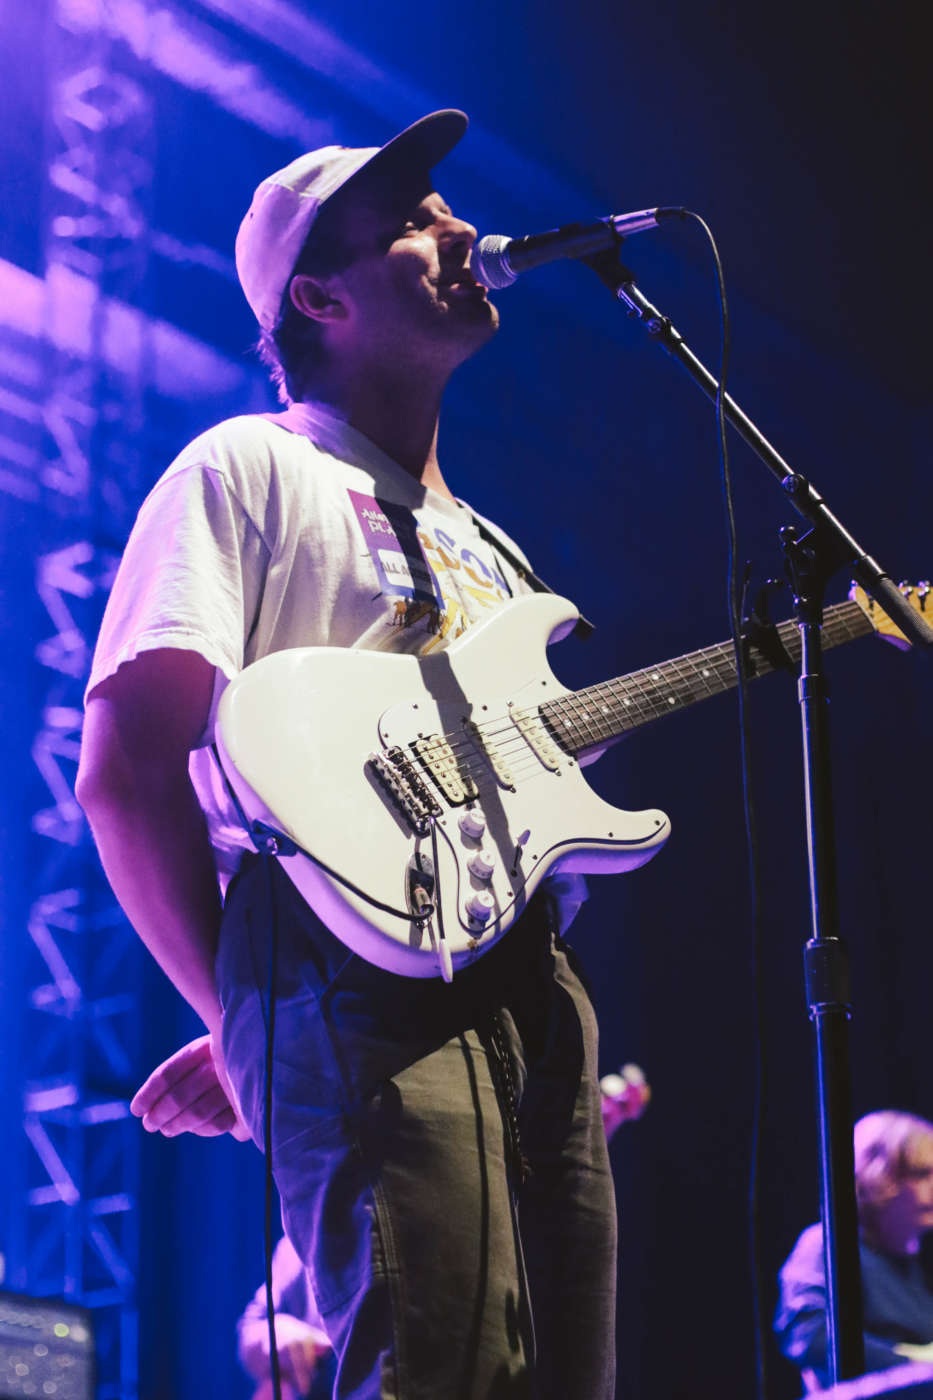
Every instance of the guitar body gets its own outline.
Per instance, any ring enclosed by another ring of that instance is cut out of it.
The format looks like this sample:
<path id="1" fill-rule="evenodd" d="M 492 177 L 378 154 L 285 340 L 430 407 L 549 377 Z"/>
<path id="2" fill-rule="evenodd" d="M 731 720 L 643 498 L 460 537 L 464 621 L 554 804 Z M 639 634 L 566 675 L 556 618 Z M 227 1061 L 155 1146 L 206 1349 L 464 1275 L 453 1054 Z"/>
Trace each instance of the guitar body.
<path id="1" fill-rule="evenodd" d="M 571 604 L 556 596 L 536 594 L 511 601 L 435 655 L 420 657 L 334 648 L 301 648 L 274 653 L 250 666 L 227 687 L 219 707 L 217 745 L 222 766 L 248 818 L 269 824 L 307 852 L 279 856 L 282 866 L 316 914 L 350 949 L 387 970 L 414 977 L 436 976 L 470 963 L 506 933 L 549 870 L 608 872 L 634 868 L 650 859 L 669 837 L 669 820 L 661 811 L 626 812 L 609 805 L 591 791 L 571 753 L 554 743 L 537 710 L 542 703 L 572 694 L 555 680 L 544 655 L 548 642 L 567 631 L 577 616 Z"/>

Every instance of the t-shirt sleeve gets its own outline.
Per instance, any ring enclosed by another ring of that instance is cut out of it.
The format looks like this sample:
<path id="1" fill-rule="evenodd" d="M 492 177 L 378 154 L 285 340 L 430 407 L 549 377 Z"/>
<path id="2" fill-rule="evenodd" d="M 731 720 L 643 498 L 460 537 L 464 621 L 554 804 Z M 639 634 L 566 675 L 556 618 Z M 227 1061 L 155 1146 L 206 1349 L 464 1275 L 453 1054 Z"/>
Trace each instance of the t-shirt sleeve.
<path id="1" fill-rule="evenodd" d="M 106 607 L 86 694 L 142 651 L 159 648 L 194 649 L 229 680 L 243 668 L 245 648 L 259 605 L 269 556 L 260 532 L 234 494 L 222 470 L 195 464 L 169 470 L 145 500 L 130 536 Z"/>

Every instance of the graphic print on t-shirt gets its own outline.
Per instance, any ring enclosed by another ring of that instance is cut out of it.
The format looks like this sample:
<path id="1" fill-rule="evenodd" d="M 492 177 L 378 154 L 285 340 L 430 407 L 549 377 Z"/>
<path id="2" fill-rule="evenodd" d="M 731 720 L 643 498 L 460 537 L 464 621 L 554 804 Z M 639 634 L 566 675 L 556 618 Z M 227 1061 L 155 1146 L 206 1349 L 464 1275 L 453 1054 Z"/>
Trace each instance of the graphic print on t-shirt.
<path id="1" fill-rule="evenodd" d="M 506 580 L 469 547 L 463 547 L 443 528 L 418 522 L 407 508 L 351 490 L 349 495 L 384 596 L 393 604 L 393 625 L 406 628 L 426 620 L 427 630 L 438 640 L 458 636 L 467 628 L 478 603 L 480 608 L 490 607 L 512 596 Z"/>

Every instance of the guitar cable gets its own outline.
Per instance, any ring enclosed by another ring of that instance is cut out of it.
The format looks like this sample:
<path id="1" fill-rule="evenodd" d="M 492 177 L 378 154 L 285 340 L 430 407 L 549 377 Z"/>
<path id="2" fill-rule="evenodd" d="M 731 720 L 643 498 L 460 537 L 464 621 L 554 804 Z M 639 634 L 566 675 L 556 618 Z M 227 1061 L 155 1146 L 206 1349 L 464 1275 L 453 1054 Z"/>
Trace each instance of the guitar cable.
<path id="1" fill-rule="evenodd" d="M 268 849 L 272 855 L 289 856 L 295 854 L 302 854 L 327 875 L 373 907 L 406 921 L 424 922 L 426 918 L 411 911 L 402 911 L 373 897 L 296 842 L 278 829 L 258 820 L 250 821 L 246 814 L 223 765 L 216 743 L 210 746 L 225 786 L 243 828 L 256 850 L 261 854 Z M 270 840 L 274 845 L 274 849 L 266 845 Z"/>
<path id="2" fill-rule="evenodd" d="M 438 932 L 434 942 L 443 980 L 451 983 L 454 973 L 451 954 L 444 927 L 442 906 L 438 896 L 422 907 L 402 911 L 377 899 L 360 888 L 278 829 L 258 820 L 250 821 L 225 770 L 216 743 L 210 746 L 225 786 L 241 823 L 256 850 L 262 855 L 277 856 L 303 855 L 328 876 L 374 908 L 407 922 L 412 922 L 433 933 L 432 920 L 436 912 Z M 430 824 L 435 885 L 439 893 L 439 868 L 436 823 L 432 817 Z"/>
<path id="3" fill-rule="evenodd" d="M 450 950 L 446 938 L 443 916 L 443 903 L 439 886 L 440 879 L 439 874 L 438 848 L 436 828 L 436 820 L 432 817 L 430 822 L 435 888 L 433 903 L 437 916 L 437 932 L 436 949 L 442 975 L 444 981 L 450 983 L 453 978 L 453 969 Z M 429 919 L 427 926 L 431 927 Z"/>
<path id="4" fill-rule="evenodd" d="M 272 1127 L 275 1031 L 278 957 L 278 905 L 275 887 L 273 863 L 279 850 L 280 834 L 267 829 L 260 834 L 255 823 L 248 828 L 264 869 L 269 917 L 269 953 L 266 1000 L 263 1008 L 265 1028 L 264 1096 L 263 1111 L 264 1189 L 264 1244 L 265 1288 L 272 1390 L 272 1400 L 282 1400 L 280 1361 L 277 1348 L 272 1270 L 273 1247 L 272 1238 L 272 1216 L 275 1192 L 272 1158 L 273 1154 Z M 429 926 L 435 906 L 438 920 L 438 956 L 445 982 L 453 979 L 439 898 L 423 917 Z M 433 820 L 431 834 L 437 881 L 437 838 Z M 237 810 L 244 816 L 237 801 Z"/>
<path id="5" fill-rule="evenodd" d="M 747 1192 L 747 1210 L 758 1393 L 762 1400 L 767 1400 L 769 1392 L 769 1373 L 764 1322 L 764 1279 L 761 1255 L 761 1208 L 760 1204 L 761 1146 L 767 1074 L 764 985 L 762 964 L 763 942 L 757 821 L 752 790 L 750 740 L 747 722 L 747 657 L 743 639 L 737 557 L 738 551 L 734 493 L 729 460 L 724 404 L 731 349 L 731 332 L 722 263 L 714 235 L 703 217 L 686 209 L 685 214 L 700 224 L 709 242 L 715 266 L 720 312 L 720 365 L 715 403 L 722 490 L 728 544 L 727 599 L 736 671 L 742 790 L 751 919 L 751 968 L 754 1014 L 754 1079 L 751 1148 Z"/>
<path id="6" fill-rule="evenodd" d="M 260 850 L 260 859 L 264 867 L 269 911 L 269 953 L 267 995 L 264 1015 L 266 1036 L 265 1049 L 263 1126 L 264 1174 L 264 1249 L 266 1305 L 273 1400 L 282 1400 L 280 1365 L 276 1341 L 272 1270 L 272 1211 L 275 1193 L 272 1160 L 272 1125 L 274 1048 L 278 954 L 278 909 L 273 873 L 274 838 L 270 838 Z"/>

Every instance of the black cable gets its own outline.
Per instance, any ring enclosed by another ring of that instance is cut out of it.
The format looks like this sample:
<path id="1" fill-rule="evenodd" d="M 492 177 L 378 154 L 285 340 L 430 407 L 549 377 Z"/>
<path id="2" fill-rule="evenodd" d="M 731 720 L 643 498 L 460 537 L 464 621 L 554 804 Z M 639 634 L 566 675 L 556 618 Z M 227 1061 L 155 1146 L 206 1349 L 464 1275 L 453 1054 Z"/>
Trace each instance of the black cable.
<path id="1" fill-rule="evenodd" d="M 742 639 L 741 588 L 736 563 L 738 555 L 733 486 L 729 462 L 724 403 L 731 348 L 731 335 L 722 264 L 713 233 L 703 218 L 692 211 L 684 211 L 702 227 L 710 243 L 716 271 L 721 319 L 721 346 L 717 394 L 715 402 L 728 547 L 728 610 L 738 684 L 737 692 L 744 818 L 751 915 L 751 971 L 754 993 L 754 1100 L 747 1204 L 758 1388 L 760 1400 L 768 1400 L 768 1368 L 764 1318 L 764 1281 L 761 1256 L 761 1211 L 760 1202 L 761 1146 L 767 1063 L 764 1016 L 763 945 L 760 894 L 759 852 L 756 817 L 752 792 L 750 741 L 747 723 L 747 659 Z"/>
<path id="2" fill-rule="evenodd" d="M 232 801 L 242 826 L 257 850 L 262 853 L 269 851 L 268 841 L 273 841 L 275 849 L 272 853 L 286 856 L 300 853 L 311 861 L 328 876 L 374 907 L 405 921 L 412 920 L 418 922 L 418 916 L 410 911 L 402 911 L 373 897 L 279 830 L 261 821 L 250 821 L 238 797 L 221 759 L 217 744 L 212 744 L 211 749 L 228 794 Z"/>
<path id="3" fill-rule="evenodd" d="M 273 873 L 273 853 L 267 848 L 261 854 L 266 873 L 269 913 L 269 963 L 265 1022 L 266 1038 L 265 1051 L 263 1140 L 265 1161 L 264 1242 L 266 1303 L 269 1339 L 269 1350 L 274 1400 L 282 1400 L 280 1368 L 275 1335 L 275 1313 L 272 1282 L 272 1210 L 274 1198 L 274 1182 L 272 1164 L 272 1122 L 274 1043 L 278 946 L 278 918 Z"/>

